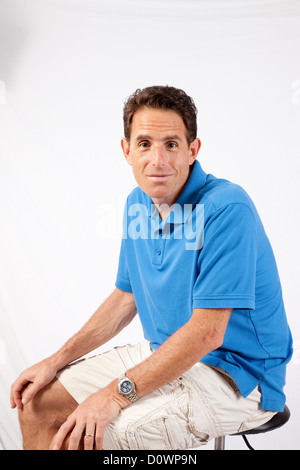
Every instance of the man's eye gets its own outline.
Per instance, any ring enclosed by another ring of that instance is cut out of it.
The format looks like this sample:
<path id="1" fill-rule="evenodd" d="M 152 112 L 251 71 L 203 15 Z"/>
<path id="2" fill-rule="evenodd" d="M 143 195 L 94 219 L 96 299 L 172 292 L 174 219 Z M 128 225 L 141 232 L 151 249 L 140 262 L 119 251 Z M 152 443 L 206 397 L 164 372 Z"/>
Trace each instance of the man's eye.
<path id="1" fill-rule="evenodd" d="M 148 142 L 141 142 L 139 145 L 139 147 L 143 148 L 147 148 L 149 146 Z"/>
<path id="2" fill-rule="evenodd" d="M 168 147 L 171 148 L 176 148 L 177 147 L 177 143 L 175 142 L 170 142 L 169 144 L 168 142 Z"/>

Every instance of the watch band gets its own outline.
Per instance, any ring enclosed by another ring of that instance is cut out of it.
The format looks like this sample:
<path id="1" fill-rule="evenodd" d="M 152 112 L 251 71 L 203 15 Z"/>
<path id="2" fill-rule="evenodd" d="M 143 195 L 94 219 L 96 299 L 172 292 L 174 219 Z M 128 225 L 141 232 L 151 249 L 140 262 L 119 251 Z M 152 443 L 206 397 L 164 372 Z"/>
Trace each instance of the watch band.
<path id="1" fill-rule="evenodd" d="M 140 397 L 135 393 L 137 392 L 133 391 L 125 398 L 127 398 L 133 403 L 139 399 Z"/>

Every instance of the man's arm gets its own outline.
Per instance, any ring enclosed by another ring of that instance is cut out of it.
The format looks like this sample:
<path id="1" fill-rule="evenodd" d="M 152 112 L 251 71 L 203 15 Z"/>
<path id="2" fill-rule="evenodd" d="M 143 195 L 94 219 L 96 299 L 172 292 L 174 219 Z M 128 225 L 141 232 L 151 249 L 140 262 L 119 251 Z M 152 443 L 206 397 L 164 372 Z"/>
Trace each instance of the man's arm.
<path id="1" fill-rule="evenodd" d="M 184 372 L 189 369 L 205 355 L 221 346 L 232 309 L 194 309 L 191 319 L 175 333 L 157 350 L 147 359 L 125 373 L 135 383 L 137 394 L 141 397 L 151 392 L 177 378 Z M 59 449 L 68 433 L 71 432 L 70 439 L 70 449 L 77 449 L 83 432 L 92 433 L 95 437 L 95 445 L 97 450 L 102 448 L 105 427 L 114 420 L 120 410 L 132 402 L 118 394 L 118 380 L 116 379 L 107 387 L 92 395 L 80 405 L 76 409 L 55 435 L 51 444 L 51 449 Z"/>
<path id="2" fill-rule="evenodd" d="M 78 333 L 73 336 L 60 350 L 48 358 L 22 372 L 11 388 L 11 404 L 12 408 L 17 407 L 22 410 L 22 405 L 29 402 L 35 395 L 38 391 L 50 383 L 53 379 L 58 371 L 71 362 L 79 358 L 102 345 L 119 333 L 123 328 L 129 324 L 136 314 L 136 307 L 133 294 L 122 291 L 116 288 Z"/>
<path id="3" fill-rule="evenodd" d="M 167 340 L 155 353 L 142 363 L 127 371 L 126 375 L 136 384 L 136 393 L 141 397 L 177 378 L 183 373 L 188 370 L 203 357 L 209 353 L 222 345 L 224 336 L 231 313 L 233 309 L 194 309 L 193 314 L 190 320 Z"/>

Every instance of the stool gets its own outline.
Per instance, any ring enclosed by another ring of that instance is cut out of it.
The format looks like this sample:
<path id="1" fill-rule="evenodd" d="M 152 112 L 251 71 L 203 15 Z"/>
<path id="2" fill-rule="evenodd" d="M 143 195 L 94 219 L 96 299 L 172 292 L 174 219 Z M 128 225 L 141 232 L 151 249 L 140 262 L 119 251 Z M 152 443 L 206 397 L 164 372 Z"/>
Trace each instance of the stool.
<path id="1" fill-rule="evenodd" d="M 251 450 L 255 450 L 249 443 L 245 435 L 251 435 L 263 433 L 271 431 L 277 429 L 285 424 L 289 420 L 290 416 L 290 411 L 286 404 L 282 412 L 279 412 L 275 415 L 267 422 L 262 425 L 252 429 L 234 434 L 231 436 L 242 436 L 247 446 Z M 225 450 L 225 436 L 222 436 L 215 438 L 214 447 L 215 450 Z"/>

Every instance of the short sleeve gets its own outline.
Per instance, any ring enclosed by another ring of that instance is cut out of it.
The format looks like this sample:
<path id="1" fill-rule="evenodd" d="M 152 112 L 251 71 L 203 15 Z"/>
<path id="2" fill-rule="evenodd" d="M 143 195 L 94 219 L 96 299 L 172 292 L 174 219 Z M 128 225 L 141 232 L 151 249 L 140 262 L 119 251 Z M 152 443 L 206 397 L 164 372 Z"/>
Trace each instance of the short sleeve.
<path id="1" fill-rule="evenodd" d="M 256 262 L 257 254 L 257 229 L 255 217 L 251 210 L 247 205 L 240 203 L 235 203 L 218 210 L 209 220 L 204 229 L 204 243 L 198 259 L 198 274 L 193 291 L 193 308 L 222 308 L 255 309 L 255 301 Z"/>
<path id="2" fill-rule="evenodd" d="M 127 200 L 126 202 L 123 214 L 123 233 L 120 251 L 117 275 L 115 285 L 120 290 L 128 292 L 132 292 L 132 290 L 129 273 L 128 266 L 126 249 L 127 231 Z"/>
<path id="3" fill-rule="evenodd" d="M 123 291 L 130 292 L 132 292 L 131 284 L 128 269 L 126 251 L 126 244 L 125 246 L 126 240 L 122 239 L 121 247 L 120 251 L 118 268 L 115 286 L 119 289 Z"/>

